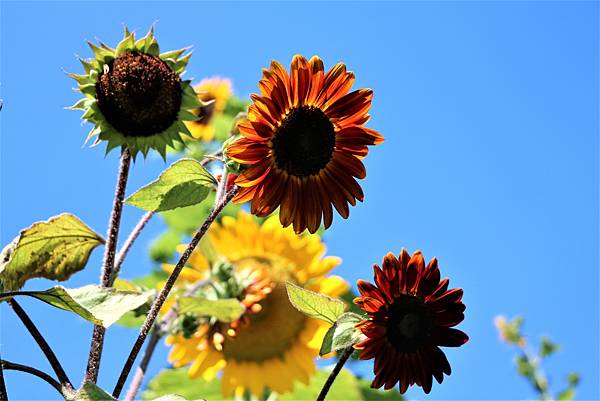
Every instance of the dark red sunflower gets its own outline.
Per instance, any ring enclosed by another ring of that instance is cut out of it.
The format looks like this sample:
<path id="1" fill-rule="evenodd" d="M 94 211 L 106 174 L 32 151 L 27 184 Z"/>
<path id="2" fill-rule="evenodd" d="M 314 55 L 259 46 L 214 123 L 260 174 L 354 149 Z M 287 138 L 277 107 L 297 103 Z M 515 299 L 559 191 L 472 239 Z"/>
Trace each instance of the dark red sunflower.
<path id="1" fill-rule="evenodd" d="M 411 257 L 404 248 L 397 259 L 392 253 L 388 253 L 383 260 L 382 270 L 375 264 L 374 269 L 375 285 L 362 280 L 357 281 L 361 295 L 353 301 L 369 315 L 369 319 L 358 324 L 358 328 L 367 338 L 354 346 L 361 351 L 360 359 L 374 359 L 374 369 L 375 377 L 371 386 L 376 389 L 383 386 L 386 390 L 393 387 L 399 382 L 400 393 L 404 393 L 410 385 L 416 384 L 422 387 L 425 393 L 430 393 L 433 377 L 441 384 L 443 380 L 443 374 L 450 375 L 451 369 L 447 359 L 439 346 L 458 347 L 468 342 L 468 336 L 461 331 L 453 328 L 464 319 L 465 306 L 461 301 L 463 293 L 462 289 L 448 289 L 449 279 L 441 280 L 436 258 L 432 259 L 426 267 L 423 255 L 418 251 Z"/>
<path id="2" fill-rule="evenodd" d="M 280 63 L 273 61 L 269 69 L 263 69 L 263 78 L 259 83 L 261 95 L 252 95 L 253 104 L 249 108 L 247 121 L 240 123 L 239 128 L 242 138 L 228 146 L 226 153 L 228 157 L 249 167 L 235 181 L 242 188 L 233 200 L 237 202 L 251 201 L 251 212 L 259 216 L 266 216 L 280 206 L 280 220 L 285 228 L 291 224 L 298 234 L 307 228 L 312 233 L 316 232 L 323 220 L 326 229 L 331 225 L 333 217 L 332 204 L 344 219 L 349 215 L 348 203 L 353 206 L 364 198 L 362 190 L 356 180 L 366 177 L 365 167 L 361 161 L 368 153 L 368 146 L 383 143 L 383 137 L 377 132 L 363 125 L 368 121 L 373 91 L 366 88 L 349 92 L 354 80 L 354 73 L 346 71 L 346 66 L 340 62 L 325 74 L 322 59 L 314 55 L 309 61 L 298 55 L 293 58 L 289 75 Z"/>

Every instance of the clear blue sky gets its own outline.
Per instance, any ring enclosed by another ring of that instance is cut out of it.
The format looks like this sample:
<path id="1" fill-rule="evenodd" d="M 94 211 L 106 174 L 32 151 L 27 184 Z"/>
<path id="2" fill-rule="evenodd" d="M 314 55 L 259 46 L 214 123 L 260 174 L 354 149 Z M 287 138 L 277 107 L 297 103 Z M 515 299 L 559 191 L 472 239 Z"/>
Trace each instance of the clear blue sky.
<path id="1" fill-rule="evenodd" d="M 472 339 L 463 349 L 446 351 L 453 367 L 453 376 L 434 388 L 428 399 L 525 399 L 534 396 L 527 384 L 516 375 L 511 359 L 514 351 L 499 343 L 492 320 L 497 313 L 526 316 L 526 331 L 535 337 L 546 333 L 563 346 L 545 365 L 554 383 L 562 385 L 569 369 L 583 374 L 578 399 L 599 399 L 598 158 L 598 2 L 542 2 L 230 3 L 34 3 L 2 2 L 1 9 L 1 150 L 1 243 L 6 244 L 24 227 L 64 211 L 73 213 L 104 235 L 112 201 L 118 159 L 116 153 L 105 158 L 101 148 L 81 148 L 89 127 L 80 125 L 79 114 L 62 109 L 79 99 L 63 70 L 79 72 L 81 68 L 74 55 L 91 56 L 84 40 L 100 39 L 114 45 L 122 36 L 122 22 L 143 34 L 155 20 L 157 37 L 164 50 L 194 45 L 188 76 L 197 78 L 217 74 L 231 77 L 240 97 L 256 91 L 261 69 L 277 58 L 288 66 L 293 54 L 320 55 L 329 67 L 342 59 L 356 74 L 357 87 L 372 87 L 375 93 L 370 126 L 384 134 L 386 142 L 373 150 L 366 160 L 368 176 L 363 183 L 365 202 L 352 210 L 350 220 L 336 219 L 326 238 L 330 253 L 345 259 L 338 272 L 352 281 L 370 277 L 372 264 L 389 251 L 422 249 L 427 257 L 438 256 L 443 274 L 465 290 L 466 320 L 461 326 Z M 92 327 L 82 320 L 25 298 L 22 303 L 55 349 L 75 383 L 81 381 Z M 44 358 L 6 305 L 0 305 L 2 332 L 0 343 L 3 357 L 49 370 Z M 111 389 L 137 332 L 116 327 L 108 333 L 99 383 Z M 157 218 L 144 232 L 123 269 L 124 278 L 140 275 L 152 268 L 146 252 L 150 241 L 164 228 Z M 54 399 L 56 394 L 42 382 L 19 373 L 6 373 L 11 399 Z M 136 162 L 129 185 L 130 192 L 155 178 L 165 165 L 159 158 Z M 73 277 L 71 287 L 97 282 L 102 250 L 95 251 L 86 270 Z M 122 226 L 127 233 L 142 213 L 127 205 Z M 166 364 L 164 347 L 151 365 L 153 374 Z M 40 280 L 29 283 L 28 288 L 47 288 L 51 284 Z M 409 392 L 409 398 L 425 398 L 419 389 Z M 359 371 L 369 374 L 370 363 L 356 365 Z"/>

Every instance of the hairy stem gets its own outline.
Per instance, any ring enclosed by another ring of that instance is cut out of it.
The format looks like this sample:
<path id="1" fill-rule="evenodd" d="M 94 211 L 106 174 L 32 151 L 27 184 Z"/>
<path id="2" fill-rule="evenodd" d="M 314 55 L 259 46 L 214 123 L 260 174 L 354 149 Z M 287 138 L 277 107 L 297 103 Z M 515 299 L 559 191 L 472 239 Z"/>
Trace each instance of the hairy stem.
<path id="1" fill-rule="evenodd" d="M 216 203 L 212 210 L 199 230 L 195 233 L 186 249 L 181 256 L 174 269 L 154 301 L 142 326 L 140 332 L 124 365 L 119 378 L 113 392 L 113 397 L 118 398 L 120 394 L 138 354 L 146 338 L 156 319 L 161 308 L 185 264 L 188 260 L 194 250 L 211 225 L 223 209 L 231 200 L 238 191 L 238 187 L 234 186 L 227 194 L 222 201 Z M 221 185 L 226 185 L 222 180 Z"/>
<path id="2" fill-rule="evenodd" d="M 55 354 L 43 336 L 24 310 L 14 298 L 7 301 L 27 329 L 38 345 L 46 357 L 60 382 L 63 386 L 70 390 L 74 389 L 72 384 L 63 368 Z"/>
<path id="3" fill-rule="evenodd" d="M 8 397 L 4 379 L 3 372 L 3 366 L 1 362 L 0 364 L 0 401 L 8 401 Z"/>
<path id="4" fill-rule="evenodd" d="M 174 304 L 167 314 L 155 326 L 151 337 L 145 351 L 140 364 L 131 383 L 126 396 L 125 401 L 133 401 L 142 384 L 147 368 L 158 343 L 171 323 L 176 317 L 176 307 Z M 191 296 L 202 287 L 208 283 L 208 280 L 201 280 L 197 282 L 184 293 L 184 296 Z"/>
<path id="5" fill-rule="evenodd" d="M 346 362 L 352 354 L 355 349 L 351 346 L 346 348 L 340 357 L 334 368 L 327 379 L 317 398 L 317 401 L 324 401 L 333 383 L 337 377 L 342 368 Z"/>
<path id="6" fill-rule="evenodd" d="M 0 360 L 0 364 L 2 369 L 8 370 L 12 370 L 24 372 L 36 376 L 45 381 L 53 387 L 63 396 L 63 389 L 62 385 L 48 374 L 32 367 L 15 363 L 5 360 Z"/>
<path id="7" fill-rule="evenodd" d="M 110 218 L 104 255 L 100 285 L 108 288 L 111 284 L 112 274 L 114 266 L 117 241 L 123 206 L 127 182 L 131 161 L 131 152 L 126 148 L 122 151 L 113 206 Z M 105 328 L 97 325 L 94 327 L 88 359 L 86 370 L 83 383 L 88 382 L 96 383 L 98 375 L 104 340 Z"/>
<path id="8" fill-rule="evenodd" d="M 117 254 L 115 259 L 114 266 L 112 272 L 110 282 L 111 287 L 120 272 L 121 266 L 128 252 L 137 238 L 148 222 L 154 214 L 152 210 L 143 215 L 134 228 Z"/>
<path id="9" fill-rule="evenodd" d="M 147 369 L 150 361 L 158 343 L 161 337 L 161 332 L 159 328 L 155 327 L 147 345 L 141 361 L 126 395 L 125 401 L 134 401 L 138 391 L 142 383 Z"/>

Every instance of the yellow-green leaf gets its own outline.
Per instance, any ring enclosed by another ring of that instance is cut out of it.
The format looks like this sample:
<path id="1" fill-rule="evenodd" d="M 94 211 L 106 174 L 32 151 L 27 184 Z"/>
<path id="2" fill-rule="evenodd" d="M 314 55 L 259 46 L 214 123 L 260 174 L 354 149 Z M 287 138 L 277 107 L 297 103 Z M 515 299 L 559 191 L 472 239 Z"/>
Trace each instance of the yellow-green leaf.
<path id="1" fill-rule="evenodd" d="M 93 383 L 89 382 L 83 385 L 74 395 L 68 395 L 64 398 L 68 401 L 116 401 L 116 399 Z"/>
<path id="2" fill-rule="evenodd" d="M 192 313 L 204 316 L 211 316 L 222 322 L 231 322 L 238 319 L 244 313 L 244 307 L 236 298 L 211 300 L 204 298 L 186 296 L 188 297 L 181 297 L 178 301 L 179 311 L 181 314 Z"/>
<path id="3" fill-rule="evenodd" d="M 61 281 L 67 280 L 72 274 L 84 268 L 93 249 L 104 242 L 103 238 L 94 232 L 79 219 L 71 214 L 61 214 L 43 222 L 38 222 L 23 230 L 10 244 L 5 247 L 0 255 L 0 283 L 5 291 L 14 291 L 20 289 L 30 278 L 43 278 Z"/>
<path id="4" fill-rule="evenodd" d="M 332 324 L 344 313 L 345 305 L 343 301 L 305 289 L 290 282 L 286 282 L 286 286 L 290 302 L 296 309 L 310 317 L 326 321 Z"/>
<path id="5" fill-rule="evenodd" d="M 139 208 L 149 211 L 160 212 L 182 207 L 194 205 L 204 200 L 212 190 L 216 184 L 216 180 L 198 161 L 191 159 L 182 159 L 177 161 L 163 171 L 157 180 L 143 187 L 126 199 L 126 202 Z"/>
<path id="6" fill-rule="evenodd" d="M 105 288 L 94 285 L 88 285 L 83 287 L 72 289 L 57 286 L 45 291 L 28 291 L 0 294 L 0 301 L 19 295 L 31 296 L 58 308 L 73 312 L 96 325 L 109 326 L 121 318 L 124 314 L 145 304 L 153 294 L 152 292 L 126 291 L 113 288 Z"/>
<path id="7" fill-rule="evenodd" d="M 331 326 L 325 335 L 319 353 L 322 356 L 331 352 L 347 348 L 357 343 L 362 338 L 362 334 L 355 326 L 363 320 L 365 320 L 359 315 L 352 312 L 346 312 L 340 316 L 336 322 Z"/>

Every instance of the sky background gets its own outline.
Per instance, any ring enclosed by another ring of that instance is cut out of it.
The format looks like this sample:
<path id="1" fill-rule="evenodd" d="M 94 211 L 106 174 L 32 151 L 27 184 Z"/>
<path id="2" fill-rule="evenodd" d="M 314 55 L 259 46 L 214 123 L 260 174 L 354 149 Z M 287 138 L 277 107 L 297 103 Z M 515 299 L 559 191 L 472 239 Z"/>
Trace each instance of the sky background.
<path id="1" fill-rule="evenodd" d="M 256 91 L 262 68 L 275 58 L 287 66 L 294 54 L 321 55 L 327 68 L 342 60 L 356 73 L 356 87 L 372 87 L 375 93 L 369 126 L 382 132 L 386 142 L 373 149 L 366 160 L 368 176 L 362 183 L 366 201 L 352 209 L 348 221 L 337 217 L 325 236 L 329 252 L 345 260 L 336 272 L 353 282 L 360 278 L 371 279 L 372 267 L 387 252 L 422 249 L 427 259 L 437 255 L 443 275 L 451 278 L 451 286 L 465 288 L 466 319 L 460 327 L 471 336 L 465 347 L 446 350 L 454 373 L 426 397 L 419 388 L 408 391 L 408 399 L 526 399 L 535 396 L 525 381 L 517 376 L 512 361 L 514 350 L 499 342 L 492 318 L 498 314 L 526 316 L 525 330 L 535 345 L 541 334 L 561 343 L 561 350 L 544 364 L 555 390 L 563 389 L 567 372 L 574 370 L 583 375 L 576 399 L 599 399 L 598 152 L 599 90 L 598 2 L 533 2 L 239 3 L 227 2 L 193 3 L 62 3 L 2 2 L 1 7 L 1 142 L 1 244 L 6 245 L 23 227 L 66 211 L 74 214 L 104 236 L 112 202 L 118 162 L 117 152 L 104 157 L 104 147 L 82 148 L 89 126 L 81 126 L 80 113 L 63 110 L 80 98 L 64 71 L 81 72 L 75 55 L 92 56 L 84 41 L 97 38 L 114 45 L 121 39 L 123 22 L 143 35 L 153 22 L 163 51 L 193 45 L 194 53 L 186 74 L 196 79 L 219 74 L 233 79 L 236 94 L 244 98 Z M 75 384 L 80 382 L 86 362 L 92 326 L 78 317 L 25 298 L 21 302 L 55 350 Z M 5 303 L 0 305 L 2 357 L 50 371 L 44 357 Z M 100 385 L 111 389 L 138 331 L 116 327 L 109 329 L 103 355 Z M 146 253 L 151 242 L 165 228 L 159 218 L 148 225 L 123 267 L 123 278 L 137 277 L 154 268 Z M 16 372 L 5 372 L 11 400 L 55 399 L 54 390 L 36 378 Z M 128 193 L 155 179 L 166 164 L 158 158 L 139 159 L 131 171 Z M 102 250 L 95 250 L 85 270 L 74 276 L 68 285 L 73 287 L 98 282 Z M 121 241 L 143 213 L 125 205 Z M 164 345 L 151 363 L 152 375 L 167 365 Z M 45 289 L 53 284 L 35 279 L 27 284 L 26 289 Z M 369 376 L 371 361 L 354 364 L 356 371 Z"/>

